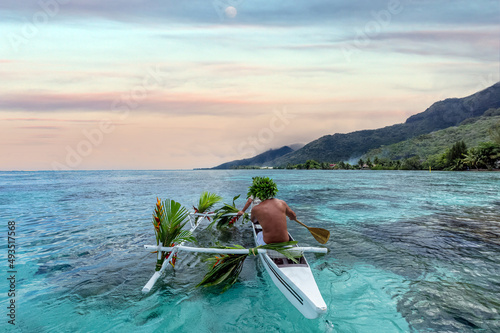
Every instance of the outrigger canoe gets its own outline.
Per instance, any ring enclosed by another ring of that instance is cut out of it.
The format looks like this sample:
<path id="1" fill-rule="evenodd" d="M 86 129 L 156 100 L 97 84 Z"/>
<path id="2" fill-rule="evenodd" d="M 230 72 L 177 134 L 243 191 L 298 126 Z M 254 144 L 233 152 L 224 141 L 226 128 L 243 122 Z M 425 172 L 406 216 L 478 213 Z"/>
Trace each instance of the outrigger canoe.
<path id="1" fill-rule="evenodd" d="M 293 305 L 308 319 L 314 319 L 327 312 L 327 306 L 320 292 L 308 263 L 303 254 L 296 258 L 298 262 L 296 263 L 277 252 L 273 251 L 268 251 L 265 253 L 259 252 L 258 255 L 271 279 L 278 288 L 289 301 Z M 258 245 L 257 240 L 258 233 L 262 232 L 262 227 L 258 224 L 251 224 L 256 245 Z M 294 240 L 289 233 L 290 242 Z M 298 250 L 299 248 L 295 245 Z"/>
<path id="2" fill-rule="evenodd" d="M 321 295 L 309 265 L 303 254 L 304 252 L 327 253 L 327 248 L 301 247 L 295 245 L 291 251 L 298 252 L 297 263 L 296 263 L 275 251 L 263 249 L 255 249 L 266 270 L 274 283 L 287 299 L 308 319 L 314 319 L 327 312 L 327 307 Z M 144 245 L 145 249 L 158 251 L 157 255 L 160 259 L 162 252 L 170 252 L 170 256 L 166 258 L 160 270 L 155 272 L 151 278 L 142 290 L 145 293 L 150 292 L 153 286 L 166 268 L 171 257 L 178 251 L 208 253 L 224 253 L 243 254 L 248 253 L 249 249 L 229 249 L 207 248 L 198 248 L 185 246 L 182 244 L 172 247 L 164 247 L 156 245 Z M 201 222 L 206 218 L 216 214 L 207 213 L 209 214 L 191 214 L 191 231 L 194 231 Z M 263 231 L 259 224 L 251 223 L 255 242 L 257 246 L 257 234 Z M 289 234 L 290 241 L 293 241 L 293 237 Z"/>

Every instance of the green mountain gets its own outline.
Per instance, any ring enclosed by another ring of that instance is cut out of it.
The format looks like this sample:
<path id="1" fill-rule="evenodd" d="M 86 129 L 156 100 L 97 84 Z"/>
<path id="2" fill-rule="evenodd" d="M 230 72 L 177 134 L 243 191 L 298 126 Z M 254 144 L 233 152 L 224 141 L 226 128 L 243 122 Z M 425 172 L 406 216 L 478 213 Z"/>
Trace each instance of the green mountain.
<path id="1" fill-rule="evenodd" d="M 491 108 L 496 109 L 500 107 L 500 81 L 494 85 L 470 96 L 462 98 L 452 98 L 437 102 L 421 113 L 411 116 L 404 123 L 373 130 L 365 130 L 344 134 L 327 135 L 311 142 L 302 148 L 279 157 L 268 163 L 274 166 L 285 166 L 289 164 L 303 163 L 310 159 L 323 162 L 347 161 L 351 159 L 356 159 L 374 149 L 390 145 L 439 130 L 458 125 L 467 119 L 479 117 Z"/>
<path id="2" fill-rule="evenodd" d="M 233 161 L 222 164 L 211 169 L 228 169 L 235 168 L 241 166 L 261 166 L 270 165 L 270 162 L 277 158 L 294 151 L 295 150 L 288 146 L 284 146 L 278 149 L 272 149 L 251 158 Z"/>
<path id="3" fill-rule="evenodd" d="M 373 161 L 374 157 L 383 158 L 388 158 L 392 160 L 397 160 L 414 156 L 418 156 L 422 159 L 426 159 L 432 155 L 441 154 L 447 149 L 455 143 L 463 140 L 467 147 L 472 147 L 477 146 L 480 142 L 491 141 L 489 130 L 496 124 L 500 123 L 500 108 L 498 109 L 489 109 L 482 117 L 470 118 L 464 121 L 458 126 L 454 126 L 444 129 L 421 135 L 392 145 L 384 146 L 371 150 L 361 157 L 364 159 L 369 158 Z"/>

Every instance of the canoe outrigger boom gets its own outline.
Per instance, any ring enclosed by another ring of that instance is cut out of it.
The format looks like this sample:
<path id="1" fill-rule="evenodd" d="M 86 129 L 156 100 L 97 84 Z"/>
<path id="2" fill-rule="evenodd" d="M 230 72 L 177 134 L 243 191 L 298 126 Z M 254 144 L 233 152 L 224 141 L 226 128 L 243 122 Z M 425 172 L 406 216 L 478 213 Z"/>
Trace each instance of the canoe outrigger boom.
<path id="1" fill-rule="evenodd" d="M 190 247 L 181 245 L 172 247 L 163 247 L 155 245 L 144 245 L 144 249 L 153 250 L 166 252 L 170 252 L 174 250 L 188 252 L 210 253 L 221 254 L 230 254 L 267 253 L 269 250 L 256 248 L 250 249 L 230 249 L 208 248 Z M 322 253 L 328 253 L 328 248 L 308 247 L 292 247 L 293 252 L 297 252 Z"/>

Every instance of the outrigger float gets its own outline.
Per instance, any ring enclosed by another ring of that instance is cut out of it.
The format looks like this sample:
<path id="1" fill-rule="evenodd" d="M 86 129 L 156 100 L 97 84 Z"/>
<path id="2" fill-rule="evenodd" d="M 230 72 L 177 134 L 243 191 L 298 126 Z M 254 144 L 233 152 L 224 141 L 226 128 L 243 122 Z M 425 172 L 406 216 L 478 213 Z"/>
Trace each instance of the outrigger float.
<path id="1" fill-rule="evenodd" d="M 146 293 L 150 292 L 156 282 L 169 265 L 169 264 L 179 251 L 190 252 L 225 254 L 257 254 L 273 282 L 283 294 L 290 302 L 294 306 L 308 319 L 314 319 L 327 312 L 327 306 L 321 294 L 313 276 L 311 269 L 303 253 L 307 252 L 314 253 L 327 253 L 328 248 L 306 247 L 299 247 L 295 245 L 291 248 L 291 252 L 295 253 L 295 260 L 290 259 L 278 252 L 259 248 L 249 249 L 231 249 L 209 248 L 190 247 L 184 245 L 185 241 L 179 244 L 174 246 L 167 247 L 159 245 L 144 245 L 144 249 L 157 251 L 158 263 L 163 258 L 165 258 L 160 268 L 153 275 L 143 288 L 141 292 Z M 190 229 L 191 234 L 204 220 L 215 216 L 215 213 L 189 213 Z M 257 247 L 257 236 L 262 230 L 261 225 L 251 223 L 254 238 Z M 226 214 L 223 216 L 235 216 L 238 214 Z M 289 233 L 290 241 L 294 240 Z"/>

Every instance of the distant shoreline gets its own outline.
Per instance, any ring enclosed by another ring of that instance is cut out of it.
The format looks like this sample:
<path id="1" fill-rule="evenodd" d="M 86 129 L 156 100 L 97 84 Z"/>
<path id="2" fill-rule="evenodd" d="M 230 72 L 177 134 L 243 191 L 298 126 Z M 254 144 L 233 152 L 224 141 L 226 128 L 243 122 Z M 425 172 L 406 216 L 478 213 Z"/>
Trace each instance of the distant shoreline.
<path id="1" fill-rule="evenodd" d="M 430 171 L 425 169 L 417 170 L 401 170 L 379 169 L 309 169 L 295 169 L 277 168 L 273 169 L 269 168 L 259 169 L 222 169 L 200 168 L 195 168 L 191 169 L 112 169 L 70 170 L 0 170 L 0 173 L 19 173 L 42 172 L 126 172 L 139 171 L 162 172 L 167 171 L 171 172 L 194 171 L 234 171 L 249 170 L 272 171 L 296 170 L 305 171 L 309 171 L 313 170 L 320 171 L 419 171 L 428 172 Z M 500 172 L 500 169 L 494 169 L 490 170 L 486 169 L 472 169 L 468 170 L 456 170 L 450 172 Z M 451 170 L 437 170 L 432 169 L 431 172 L 446 172 Z"/>

